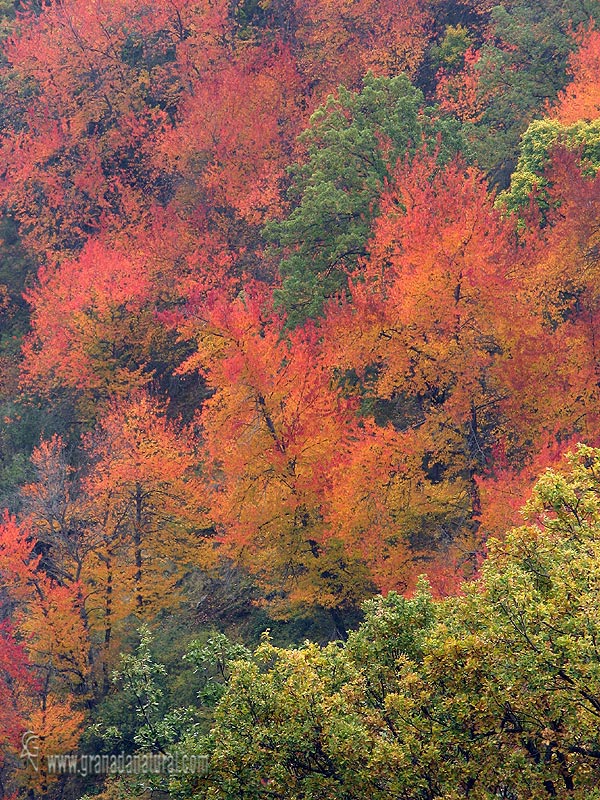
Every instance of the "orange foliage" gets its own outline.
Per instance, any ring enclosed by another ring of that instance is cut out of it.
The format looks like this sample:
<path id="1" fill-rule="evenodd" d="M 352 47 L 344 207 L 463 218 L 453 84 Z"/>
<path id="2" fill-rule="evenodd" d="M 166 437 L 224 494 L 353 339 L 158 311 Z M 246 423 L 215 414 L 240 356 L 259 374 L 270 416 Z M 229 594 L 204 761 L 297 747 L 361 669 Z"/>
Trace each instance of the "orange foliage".
<path id="1" fill-rule="evenodd" d="M 228 2 L 120 0 L 109 3 L 99 0 L 84 4 L 71 1 L 46 6 L 40 15 L 23 14 L 18 32 L 6 51 L 11 65 L 11 98 L 17 111 L 13 129 L 6 132 L 2 153 L 8 167 L 1 187 L 3 198 L 23 224 L 29 245 L 39 252 L 77 252 L 90 236 L 148 227 L 159 209 L 171 205 L 188 219 L 198 206 L 210 208 L 217 221 L 222 215 L 217 209 L 226 205 L 250 224 L 259 224 L 279 209 L 279 180 L 289 159 L 290 145 L 302 121 L 300 86 L 293 59 L 283 45 L 234 47 Z M 30 82 L 39 90 L 27 96 L 24 83 Z"/>
<path id="2" fill-rule="evenodd" d="M 205 539 L 212 534 L 206 515 L 203 487 L 199 480 L 197 446 L 192 431 L 179 428 L 167 418 L 164 407 L 143 392 L 126 401 L 116 402 L 100 422 L 96 433 L 87 438 L 86 449 L 93 466 L 84 482 L 90 529 L 98 544 L 83 571 L 83 582 L 101 589 L 99 596 L 90 595 L 90 603 L 96 607 L 94 618 L 103 621 L 104 631 L 129 614 L 155 612 L 166 605 L 176 605 L 181 598 L 177 587 L 183 574 L 194 566 L 205 565 L 212 561 L 211 548 Z M 105 593 L 110 585 L 110 596 Z"/>
<path id="3" fill-rule="evenodd" d="M 514 273 L 520 284 L 523 300 L 536 316 L 537 327 L 527 339 L 521 332 L 521 349 L 506 369 L 505 380 L 512 386 L 513 414 L 521 414 L 524 436 L 543 443 L 549 435 L 560 442 L 575 436 L 594 444 L 600 433 L 598 355 L 600 260 L 598 256 L 600 241 L 597 220 L 600 209 L 600 177 L 590 178 L 582 175 L 575 155 L 567 151 L 555 153 L 549 174 L 552 211 L 549 225 L 530 238 L 521 263 L 515 262 Z"/>
<path id="4" fill-rule="evenodd" d="M 37 479 L 23 490 L 27 529 L 7 518 L 0 535 L 0 567 L 10 600 L 21 605 L 16 624 L 34 664 L 53 667 L 65 685 L 88 682 L 88 625 L 108 653 L 115 624 L 179 601 L 176 588 L 188 571 L 214 562 L 213 524 L 220 552 L 254 573 L 279 612 L 314 604 L 330 607 L 354 604 L 375 586 L 411 590 L 417 571 L 430 571 L 441 594 L 453 589 L 452 569 L 475 570 L 483 532 L 505 528 L 530 477 L 574 437 L 599 440 L 599 180 L 582 177 L 570 155 L 556 153 L 547 184 L 552 203 L 543 224 L 529 218 L 520 232 L 495 209 L 483 176 L 458 161 L 442 169 L 425 153 L 397 165 L 377 204 L 368 255 L 353 274 L 348 296 L 331 301 L 322 322 L 289 331 L 274 309 L 269 291 L 256 289 L 247 272 L 276 280 L 258 227 L 284 210 L 285 168 L 301 146 L 294 141 L 315 104 L 341 83 L 356 88 L 368 68 L 381 75 L 417 74 L 443 8 L 420 0 L 299 0 L 285 8 L 231 6 L 226 0 L 65 0 L 19 16 L 15 36 L 7 44 L 6 92 L 10 103 L 0 147 L 5 163 L 0 192 L 44 266 L 27 294 L 32 326 L 23 349 L 22 387 L 47 396 L 66 388 L 78 399 L 82 419 L 98 418 L 98 429 L 84 440 L 85 463 L 75 481 L 59 436 L 41 444 L 33 456 Z M 565 125 L 599 116 L 600 36 L 594 29 L 581 33 L 580 49 L 570 58 L 572 81 L 550 113 Z M 438 73 L 437 96 L 443 108 L 470 123 L 479 122 L 484 110 L 478 87 L 479 52 L 469 48 L 460 74 Z M 197 400 L 202 435 L 169 419 L 166 406 L 147 395 L 149 385 L 157 392 L 177 373 L 200 373 L 211 395 Z M 45 710 L 49 732 L 70 702 L 52 688 Z M 0 285 L 0 314 L 9 311 L 6 288 Z M 489 11 L 489 2 L 467 5 L 473 15 Z"/>
<path id="5" fill-rule="evenodd" d="M 46 664 L 65 676 L 74 684 L 85 684 L 88 673 L 87 635 L 81 600 L 80 586 L 75 583 L 68 587 L 57 584 L 40 569 L 40 556 L 34 554 L 35 543 L 28 529 L 19 526 L 14 518 L 6 516 L 0 528 L 0 574 L 9 597 L 19 605 L 15 615 L 15 624 L 27 639 L 27 649 L 33 663 L 40 665 Z"/>
<path id="6" fill-rule="evenodd" d="M 9 643 L 8 658 L 17 657 L 9 669 L 16 670 L 15 692 L 11 701 L 12 706 L 22 704 L 22 726 L 42 737 L 48 735 L 51 741 L 71 745 L 78 740 L 84 715 L 75 705 L 74 691 L 83 699 L 90 691 L 90 647 L 80 585 L 61 586 L 49 577 L 40 566 L 41 557 L 35 554 L 36 543 L 27 527 L 18 525 L 15 519 L 6 515 L 0 527 L 0 576 L 8 601 L 14 606 L 13 617 L 14 627 L 22 642 L 32 669 L 40 675 L 40 681 L 23 701 L 22 655 Z M 33 785 L 43 786 L 47 778 L 36 773 L 29 776 Z"/>
<path id="7" fill-rule="evenodd" d="M 140 392 L 123 402 L 114 401 L 94 432 L 84 438 L 86 465 L 77 472 L 66 463 L 63 442 L 57 435 L 39 445 L 32 457 L 37 479 L 23 488 L 24 510 L 44 556 L 32 566 L 60 580 L 63 586 L 53 588 L 54 604 L 47 614 L 64 615 L 65 625 L 74 615 L 63 604 L 76 597 L 95 644 L 101 643 L 102 656 L 97 656 L 95 666 L 103 669 L 105 690 L 108 686 L 108 671 L 124 620 L 132 614 L 149 614 L 167 606 L 175 607 L 181 599 L 180 580 L 191 569 L 211 564 L 214 559 L 208 538 L 213 534 L 204 507 L 204 491 L 198 475 L 198 444 L 192 432 L 167 419 L 163 405 Z M 53 624 L 47 631 L 49 646 L 70 637 L 76 640 L 76 630 L 63 631 Z M 23 631 L 31 624 L 24 620 Z"/>
<path id="8" fill-rule="evenodd" d="M 284 613 L 292 606 L 316 603 L 326 607 L 355 602 L 365 592 L 364 577 L 360 568 L 352 569 L 352 554 L 346 555 L 342 546 L 325 535 L 322 507 L 329 463 L 337 459 L 342 443 L 351 429 L 351 404 L 334 391 L 329 370 L 320 363 L 318 352 L 319 333 L 312 325 L 284 337 L 281 320 L 274 315 L 268 298 L 258 291 L 247 290 L 244 296 L 229 304 L 214 296 L 183 329 L 186 336 L 194 336 L 198 351 L 183 368 L 202 370 L 215 394 L 203 406 L 200 421 L 203 427 L 206 456 L 206 472 L 212 516 L 220 532 L 222 552 L 233 557 L 256 574 Z"/>
<path id="9" fill-rule="evenodd" d="M 386 428 L 369 427 L 367 436 L 350 453 L 352 468 L 340 470 L 332 496 L 353 500 L 351 517 L 344 510 L 344 500 L 339 502 L 334 521 L 343 538 L 366 542 L 365 552 L 380 585 L 389 588 L 410 584 L 416 573 L 415 560 L 448 559 L 471 559 L 477 546 L 472 518 L 480 513 L 480 501 L 474 477 L 488 462 L 490 444 L 494 438 L 503 389 L 497 373 L 496 358 L 509 343 L 510 327 L 505 316 L 513 305 L 514 290 L 508 277 L 513 247 L 509 227 L 495 210 L 481 175 L 456 163 L 440 172 L 431 157 L 423 156 L 411 165 L 400 165 L 385 195 L 361 279 L 351 287 L 351 303 L 330 306 L 324 328 L 328 358 L 338 369 L 356 371 L 377 417 L 391 420 Z"/>
<path id="10" fill-rule="evenodd" d="M 564 125 L 569 125 L 580 120 L 590 121 L 596 119 L 600 116 L 600 32 L 592 28 L 579 35 L 579 48 L 569 57 L 569 70 L 572 80 L 559 95 L 558 100 L 550 110 L 550 116 L 557 119 Z"/>

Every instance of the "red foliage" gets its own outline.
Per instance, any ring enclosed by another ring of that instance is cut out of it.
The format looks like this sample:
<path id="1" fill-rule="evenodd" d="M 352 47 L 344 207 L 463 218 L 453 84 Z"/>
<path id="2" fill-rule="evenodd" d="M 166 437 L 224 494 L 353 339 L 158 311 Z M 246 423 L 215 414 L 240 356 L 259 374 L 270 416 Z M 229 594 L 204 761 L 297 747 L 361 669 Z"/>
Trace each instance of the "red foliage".
<path id="1" fill-rule="evenodd" d="M 431 11 L 429 5 L 421 0 L 407 0 L 401 3 L 390 0 L 296 0 L 295 9 L 298 27 L 297 35 L 301 48 L 298 58 L 301 71 L 312 85 L 316 85 L 318 97 L 322 98 L 341 84 L 356 89 L 366 71 L 371 70 L 376 74 L 392 76 L 404 71 L 413 76 L 418 69 L 430 35 Z"/>
<path id="2" fill-rule="evenodd" d="M 485 102 L 478 89 L 480 77 L 477 70 L 477 64 L 480 59 L 480 52 L 470 46 L 465 53 L 463 69 L 457 73 L 448 72 L 443 69 L 439 71 L 437 76 L 436 95 L 442 109 L 449 113 L 456 115 L 461 121 L 475 123 L 480 119 L 485 108 Z"/>
<path id="3" fill-rule="evenodd" d="M 256 288 L 247 273 L 278 281 L 264 256 L 260 225 L 285 210 L 286 167 L 301 146 L 294 142 L 314 105 L 341 82 L 354 89 L 368 68 L 382 75 L 416 74 L 433 32 L 435 7 L 420 0 L 273 2 L 250 8 L 220 0 L 65 0 L 19 16 L 4 70 L 9 106 L 0 147 L 5 163 L 0 192 L 44 266 L 26 296 L 32 310 L 22 369 L 23 386 L 47 396 L 66 388 L 77 400 L 82 419 L 99 418 L 97 435 L 86 440 L 87 471 L 78 512 L 92 557 L 79 564 L 88 586 L 104 581 L 105 634 L 137 604 L 159 601 L 190 563 L 181 546 L 205 512 L 199 497 L 205 491 L 222 551 L 256 574 L 268 593 L 289 603 L 352 604 L 373 587 L 410 589 L 418 571 L 430 571 L 441 594 L 453 590 L 453 571 L 474 571 L 483 531 L 505 526 L 531 474 L 574 438 L 600 439 L 598 231 L 600 180 L 583 177 L 568 153 L 556 153 L 548 179 L 551 206 L 543 222 L 530 216 L 521 231 L 499 214 L 482 175 L 458 161 L 442 169 L 427 153 L 398 165 L 378 201 L 367 257 L 352 277 L 348 296 L 330 303 L 323 322 L 288 331 L 273 305 L 270 290 Z M 82 585 L 56 586 L 35 557 L 28 534 L 9 520 L 1 531 L 0 562 L 10 595 L 22 605 L 15 636 L 30 635 L 32 661 L 46 664 L 51 657 L 84 684 L 87 654 L 68 648 L 67 638 L 84 641 Z M 588 29 L 570 63 L 573 80 L 550 113 L 565 124 L 598 117 L 600 36 Z M 148 386 L 159 392 L 179 372 L 201 374 L 206 395 L 197 398 L 203 441 L 167 421 L 165 406 L 149 399 Z M 442 107 L 473 124 L 484 110 L 478 84 L 479 52 L 470 48 L 460 74 L 439 73 L 437 91 Z M 35 451 L 37 471 L 49 477 L 63 444 L 56 438 Z M 24 491 L 25 500 L 48 505 L 52 489 L 42 481 Z M 111 592 L 118 568 L 124 574 L 116 609 Z M 468 7 L 474 16 L 489 10 L 487 3 Z M 0 312 L 7 312 L 6 290 L 0 287 Z M 53 720 L 62 719 L 60 697 Z M 137 569 L 125 567 L 133 552 Z M 178 565 L 166 580 L 167 563 Z"/>
<path id="4" fill-rule="evenodd" d="M 152 289 L 150 269 L 142 258 L 130 257 L 97 241 L 88 243 L 79 257 L 51 267 L 41 268 L 38 274 L 39 285 L 27 293 L 26 297 L 32 308 L 32 332 L 24 344 L 23 378 L 26 383 L 50 391 L 57 386 L 66 386 L 77 390 L 97 393 L 102 391 L 127 392 L 134 387 L 148 382 L 152 376 L 144 367 L 152 335 L 152 308 L 148 299 Z"/>
<path id="5" fill-rule="evenodd" d="M 0 624 L 0 768 L 2 764 L 2 755 L 9 749 L 14 749 L 18 744 L 25 725 L 24 717 L 27 712 L 28 698 L 35 686 L 26 652 L 23 646 L 16 641 L 11 625 L 6 621 Z"/>
<path id="6" fill-rule="evenodd" d="M 120 0 L 111 3 L 95 0 L 85 5 L 70 0 L 46 6 L 41 14 L 22 14 L 17 34 L 7 46 L 7 56 L 13 68 L 11 98 L 15 110 L 14 129 L 6 131 L 2 153 L 8 167 L 3 185 L 3 197 L 23 223 L 30 245 L 38 250 L 78 250 L 88 237 L 102 230 L 118 230 L 143 224 L 153 203 L 163 203 L 169 194 L 170 177 L 166 164 L 154 160 L 157 138 L 172 125 L 182 99 L 193 93 L 195 80 L 200 83 L 222 63 L 227 64 L 227 3 L 183 1 L 149 3 L 145 0 Z M 26 92 L 23 82 L 29 82 L 37 91 Z"/>
<path id="7" fill-rule="evenodd" d="M 194 82 L 193 90 L 181 105 L 179 125 L 163 137 L 159 145 L 157 163 L 168 163 L 181 177 L 176 199 L 184 209 L 201 202 L 214 208 L 229 207 L 250 224 L 261 224 L 280 209 L 281 200 L 279 182 L 289 161 L 290 143 L 303 126 L 305 119 L 302 109 L 300 80 L 289 49 L 279 44 L 270 48 L 248 48 L 235 55 L 219 70 Z"/>

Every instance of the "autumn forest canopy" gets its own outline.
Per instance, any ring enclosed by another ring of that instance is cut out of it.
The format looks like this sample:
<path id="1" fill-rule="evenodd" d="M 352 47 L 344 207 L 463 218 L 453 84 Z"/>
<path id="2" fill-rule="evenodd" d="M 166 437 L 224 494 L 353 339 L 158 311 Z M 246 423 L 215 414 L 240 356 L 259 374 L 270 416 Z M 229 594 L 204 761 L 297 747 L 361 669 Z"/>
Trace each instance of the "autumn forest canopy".
<path id="1" fill-rule="evenodd" d="M 176 800 L 523 800 L 600 798 L 600 205 L 600 0 L 190 0 L 0 0 L 0 742 L 0 797 L 50 800 L 169 798 Z M 201 753 L 208 767 L 194 775 L 50 775 L 48 753 Z M 35 768 L 19 759 L 25 730 L 41 745 Z"/>

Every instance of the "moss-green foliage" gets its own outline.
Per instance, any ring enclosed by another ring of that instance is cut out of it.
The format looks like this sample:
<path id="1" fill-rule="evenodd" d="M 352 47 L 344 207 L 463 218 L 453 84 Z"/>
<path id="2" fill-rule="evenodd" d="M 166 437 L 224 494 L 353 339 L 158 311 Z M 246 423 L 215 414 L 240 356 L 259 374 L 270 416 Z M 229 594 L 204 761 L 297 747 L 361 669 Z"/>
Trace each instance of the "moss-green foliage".
<path id="1" fill-rule="evenodd" d="M 561 147 L 577 152 L 581 158 L 583 172 L 594 176 L 600 168 L 600 119 L 589 122 L 582 121 L 566 126 L 554 119 L 545 119 L 532 122 L 522 137 L 519 157 L 516 168 L 512 175 L 510 188 L 499 197 L 499 202 L 510 211 L 519 211 L 528 204 L 531 193 L 534 188 L 538 190 L 538 201 L 542 209 L 549 207 L 545 190 L 547 183 L 545 172 L 550 163 L 551 155 L 554 148 Z"/>
<path id="2" fill-rule="evenodd" d="M 503 184 L 517 160 L 520 137 L 534 118 L 543 114 L 545 99 L 553 100 L 567 81 L 567 58 L 577 45 L 572 33 L 581 25 L 588 25 L 591 20 L 600 21 L 600 2 L 596 0 L 508 0 L 492 10 L 492 28 L 494 35 L 482 49 L 479 65 L 481 89 L 486 99 L 486 104 L 482 119 L 471 131 L 475 153 L 479 163 Z"/>
<path id="3" fill-rule="evenodd" d="M 0 0 L 0 38 L 5 38 L 10 32 L 11 21 L 14 19 L 17 8 L 21 3 L 17 0 Z"/>
<path id="4" fill-rule="evenodd" d="M 202 684 L 197 695 L 202 703 L 210 707 L 214 706 L 223 697 L 230 674 L 229 665 L 235 661 L 249 660 L 251 653 L 244 645 L 233 642 L 224 634 L 219 632 L 213 632 L 204 641 L 196 639 L 192 641 L 184 658 L 194 666 L 194 672 L 202 674 Z"/>
<path id="5" fill-rule="evenodd" d="M 349 271 L 353 271 L 364 253 L 373 218 L 377 215 L 377 203 L 383 184 L 398 160 L 425 146 L 431 151 L 438 149 L 440 162 L 447 161 L 464 147 L 456 120 L 440 117 L 435 108 L 425 107 L 422 93 L 404 76 L 388 79 L 367 75 L 361 93 L 353 93 L 343 88 L 312 116 L 309 129 L 301 136 L 309 154 L 306 161 L 291 168 L 292 181 L 288 195 L 293 208 L 288 217 L 267 226 L 266 236 L 276 244 L 283 284 L 278 296 L 279 303 L 287 311 L 291 325 L 319 314 L 327 298 L 344 289 Z"/>
<path id="6" fill-rule="evenodd" d="M 183 657 L 185 651 L 169 637 L 151 635 L 150 630 L 145 627 L 140 630 L 133 652 L 122 655 L 118 666 L 112 675 L 113 689 L 95 709 L 93 723 L 88 727 L 82 745 L 91 752 L 132 752 L 137 748 L 158 752 L 179 741 L 189 726 L 201 721 L 202 713 L 196 698 L 202 681 L 194 675 L 194 668 Z"/>
<path id="7" fill-rule="evenodd" d="M 431 48 L 431 56 L 438 66 L 447 69 L 453 70 L 463 65 L 465 53 L 473 43 L 473 39 L 469 32 L 468 28 L 461 24 L 455 25 L 448 25 L 440 42 Z"/>
<path id="8" fill-rule="evenodd" d="M 29 456 L 34 446 L 38 443 L 41 431 L 49 422 L 49 416 L 27 404 L 20 393 L 18 385 L 18 367 L 23 337 L 28 328 L 28 309 L 22 295 L 27 282 L 36 267 L 25 252 L 20 241 L 16 224 L 8 215 L 0 216 L 0 506 L 16 510 L 19 504 L 18 492 L 20 486 L 31 476 Z M 4 11 L 0 8 L 0 18 Z M 53 419 L 52 425 L 59 421 Z"/>
<path id="9" fill-rule="evenodd" d="M 334 644 L 322 648 L 310 643 L 298 649 L 279 649 L 266 638 L 251 658 L 235 663 L 227 690 L 217 709 L 215 725 L 209 739 L 187 744 L 210 750 L 210 774 L 189 788 L 188 796 L 225 800 L 243 800 L 265 796 L 290 800 L 313 798 L 402 798 L 408 800 L 506 797 L 533 800 L 555 797 L 589 800 L 600 797 L 600 735 L 597 722 L 600 698 L 600 451 L 582 446 L 570 457 L 568 472 L 547 471 L 539 480 L 525 513 L 535 522 L 509 533 L 503 541 L 492 541 L 480 580 L 465 587 L 462 597 L 434 602 L 423 583 L 410 601 L 394 594 L 368 602 L 365 622 L 344 647 Z"/>

